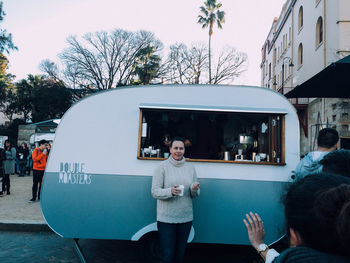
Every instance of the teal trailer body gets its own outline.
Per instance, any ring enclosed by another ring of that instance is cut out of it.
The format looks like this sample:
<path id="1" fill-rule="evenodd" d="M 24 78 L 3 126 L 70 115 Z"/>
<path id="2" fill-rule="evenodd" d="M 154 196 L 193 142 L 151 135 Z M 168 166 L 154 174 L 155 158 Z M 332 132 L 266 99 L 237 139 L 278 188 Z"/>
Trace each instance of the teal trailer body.
<path id="1" fill-rule="evenodd" d="M 244 86 L 181 86 L 168 85 L 134 88 L 127 88 L 103 92 L 83 99 L 71 107 L 62 118 L 57 130 L 44 176 L 41 199 L 41 205 L 44 217 L 50 227 L 58 234 L 67 238 L 138 240 L 149 233 L 156 230 L 156 201 L 151 194 L 152 171 L 160 164 L 159 160 L 145 160 L 137 156 L 140 132 L 140 110 L 145 107 L 184 108 L 196 111 L 201 110 L 208 112 L 217 111 L 264 112 L 284 115 L 283 138 L 284 163 L 279 165 L 237 162 L 193 162 L 201 185 L 201 196 L 194 200 L 194 220 L 189 241 L 204 243 L 239 244 L 249 244 L 246 229 L 242 220 L 249 211 L 258 212 L 263 218 L 267 234 L 266 242 L 271 243 L 279 239 L 284 233 L 284 222 L 283 207 L 280 200 L 284 187 L 291 181 L 290 177 L 299 159 L 299 123 L 294 107 L 281 94 L 265 88 Z"/>

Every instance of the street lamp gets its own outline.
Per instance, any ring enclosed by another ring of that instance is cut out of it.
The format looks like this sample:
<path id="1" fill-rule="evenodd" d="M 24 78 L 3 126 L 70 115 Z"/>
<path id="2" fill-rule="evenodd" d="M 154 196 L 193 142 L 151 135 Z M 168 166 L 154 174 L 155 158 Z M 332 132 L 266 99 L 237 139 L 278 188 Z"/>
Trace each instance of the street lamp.
<path id="1" fill-rule="evenodd" d="M 282 85 L 281 83 L 282 94 L 284 94 L 284 69 L 285 61 L 288 61 L 289 63 L 289 67 L 294 67 L 294 63 L 293 65 L 292 60 L 290 57 L 284 57 L 282 63 Z"/>

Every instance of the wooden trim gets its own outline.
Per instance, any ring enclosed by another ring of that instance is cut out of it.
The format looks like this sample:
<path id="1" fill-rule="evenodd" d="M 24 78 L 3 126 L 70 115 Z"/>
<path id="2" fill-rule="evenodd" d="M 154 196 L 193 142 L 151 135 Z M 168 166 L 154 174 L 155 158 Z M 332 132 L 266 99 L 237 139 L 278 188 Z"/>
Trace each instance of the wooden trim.
<path id="1" fill-rule="evenodd" d="M 186 161 L 191 162 L 201 162 L 220 163 L 230 163 L 247 164 L 266 165 L 273 165 L 282 166 L 286 165 L 283 161 L 283 163 L 261 162 L 255 162 L 247 160 L 248 161 L 242 161 L 224 160 L 216 160 L 198 159 L 186 159 Z M 138 155 L 137 159 L 142 160 L 151 160 L 162 161 L 167 159 L 165 158 L 145 157 L 139 157 Z"/>
<path id="2" fill-rule="evenodd" d="M 223 160 L 215 159 L 217 160 L 207 159 L 192 159 L 188 158 L 187 161 L 192 162 L 222 163 L 233 163 L 246 164 L 269 165 L 285 165 L 285 114 L 267 114 L 268 118 L 268 134 L 262 134 L 259 136 L 264 136 L 266 141 L 265 140 L 264 146 L 267 149 L 259 149 L 265 151 L 268 157 L 268 161 L 256 162 L 252 160 Z M 157 160 L 159 161 L 164 160 L 167 158 L 147 157 L 142 157 L 141 153 L 142 141 L 142 127 L 143 111 L 144 110 L 140 109 L 139 122 L 138 140 L 137 151 L 137 159 L 144 160 Z M 272 123 L 274 121 L 276 121 L 276 124 L 273 128 Z M 277 152 L 274 158 L 273 156 L 273 151 Z M 277 155 L 280 159 L 278 164 L 277 162 Z M 281 118 L 278 122 L 277 118 Z M 281 151 L 281 153 L 278 152 Z"/>
<path id="3" fill-rule="evenodd" d="M 137 153 L 137 158 L 140 158 L 141 146 L 142 126 L 142 116 L 143 118 L 142 114 L 143 116 L 142 112 L 143 113 L 141 109 L 140 110 L 139 126 L 138 140 Z"/>
<path id="4" fill-rule="evenodd" d="M 273 135 L 274 137 L 274 131 L 275 129 L 272 124 L 275 117 L 276 116 L 271 115 L 269 116 L 268 117 L 268 151 L 266 152 L 267 156 L 267 160 L 273 161 L 273 152 L 275 148 L 275 141 Z"/>

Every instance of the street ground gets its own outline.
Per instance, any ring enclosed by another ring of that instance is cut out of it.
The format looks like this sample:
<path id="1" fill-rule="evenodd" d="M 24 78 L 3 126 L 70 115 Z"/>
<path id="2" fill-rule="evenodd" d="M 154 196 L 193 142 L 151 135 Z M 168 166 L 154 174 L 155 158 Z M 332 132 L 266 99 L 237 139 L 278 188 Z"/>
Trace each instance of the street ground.
<path id="1" fill-rule="evenodd" d="M 80 261 L 75 250 L 73 240 L 62 238 L 51 232 L 16 232 L 0 231 L 0 262 L 13 263 L 44 263 L 48 262 L 57 263 L 79 263 Z M 143 262 L 140 256 L 140 243 L 129 241 L 103 240 L 79 240 L 80 244 L 87 259 L 88 263 L 136 263 Z M 258 257 L 254 250 L 249 247 L 221 245 L 195 244 L 190 244 L 186 252 L 185 263 L 232 263 L 257 262 Z"/>

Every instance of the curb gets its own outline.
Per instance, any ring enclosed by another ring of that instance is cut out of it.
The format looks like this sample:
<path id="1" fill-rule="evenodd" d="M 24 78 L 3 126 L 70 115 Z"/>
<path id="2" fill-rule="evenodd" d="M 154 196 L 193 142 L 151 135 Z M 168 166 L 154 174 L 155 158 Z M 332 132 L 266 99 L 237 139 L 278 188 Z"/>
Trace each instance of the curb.
<path id="1" fill-rule="evenodd" d="M 52 232 L 51 228 L 46 224 L 45 223 L 41 223 L 21 222 L 0 222 L 0 231 L 4 231 L 23 232 Z"/>

